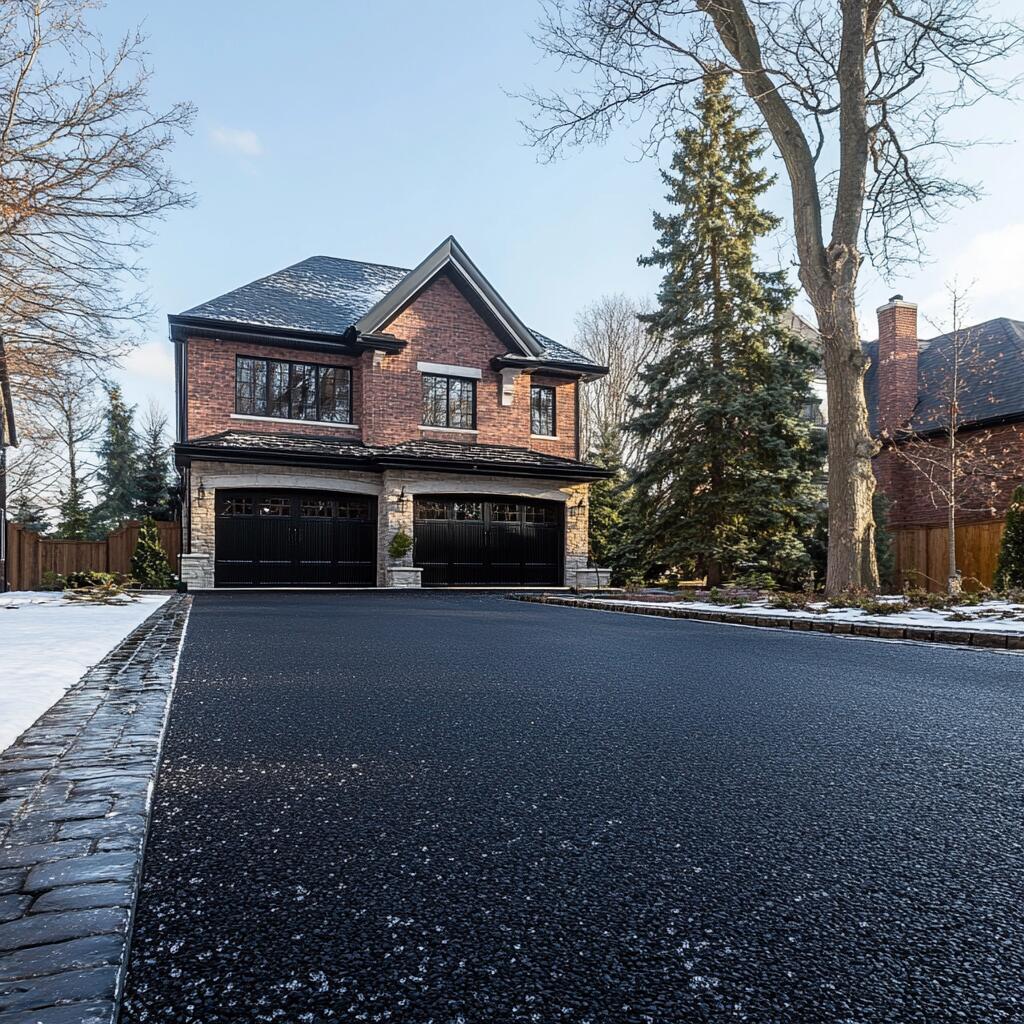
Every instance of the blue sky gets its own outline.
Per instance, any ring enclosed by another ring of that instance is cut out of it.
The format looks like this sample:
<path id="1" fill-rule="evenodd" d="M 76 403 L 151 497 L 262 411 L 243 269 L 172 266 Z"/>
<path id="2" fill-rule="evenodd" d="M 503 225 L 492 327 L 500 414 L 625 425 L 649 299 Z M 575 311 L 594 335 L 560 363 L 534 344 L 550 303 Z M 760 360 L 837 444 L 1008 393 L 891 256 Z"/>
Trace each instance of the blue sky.
<path id="1" fill-rule="evenodd" d="M 158 224 L 146 257 L 152 301 L 159 312 L 118 374 L 130 400 L 143 406 L 152 398 L 170 410 L 173 390 L 165 317 L 315 253 L 412 266 L 447 235 L 453 233 L 520 315 L 536 329 L 570 343 L 577 310 L 607 291 L 647 296 L 656 288 L 656 272 L 636 267 L 636 258 L 652 245 L 651 211 L 662 204 L 657 163 L 637 160 L 636 138 L 625 131 L 605 146 L 579 150 L 555 164 L 539 164 L 518 122 L 529 112 L 506 92 L 566 80 L 541 61 L 528 36 L 538 16 L 536 0 L 486 4 L 464 0 L 306 3 L 286 6 L 278 2 L 140 4 L 114 0 L 95 20 L 104 34 L 124 31 L 143 17 L 154 74 L 152 93 L 156 105 L 189 98 L 199 107 L 195 133 L 176 147 L 172 164 L 198 194 L 198 205 Z M 873 330 L 873 309 L 896 290 L 922 305 L 922 314 L 943 318 L 943 280 L 975 281 L 970 299 L 975 320 L 1003 314 L 1024 319 L 1024 191 L 1019 188 L 1024 107 L 992 102 L 976 107 L 961 119 L 962 134 L 1001 140 L 1000 147 L 978 146 L 957 155 L 959 174 L 985 184 L 986 198 L 959 211 L 930 236 L 931 263 L 888 283 L 868 266 L 862 276 L 861 299 L 865 335 Z M 788 194 L 778 186 L 770 196 L 778 213 L 787 214 Z"/>

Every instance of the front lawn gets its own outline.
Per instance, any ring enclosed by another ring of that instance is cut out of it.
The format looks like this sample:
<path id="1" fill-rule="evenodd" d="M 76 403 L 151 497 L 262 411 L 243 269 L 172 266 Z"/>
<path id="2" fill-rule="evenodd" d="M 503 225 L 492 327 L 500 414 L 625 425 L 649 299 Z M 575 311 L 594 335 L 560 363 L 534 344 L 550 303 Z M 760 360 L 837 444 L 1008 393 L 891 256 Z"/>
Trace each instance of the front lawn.
<path id="1" fill-rule="evenodd" d="M 88 668 L 97 663 L 128 634 L 167 599 L 167 595 L 148 595 L 107 605 L 67 601 L 61 593 L 32 592 L 13 592 L 0 595 L 0 751 L 5 749 L 76 682 Z"/>

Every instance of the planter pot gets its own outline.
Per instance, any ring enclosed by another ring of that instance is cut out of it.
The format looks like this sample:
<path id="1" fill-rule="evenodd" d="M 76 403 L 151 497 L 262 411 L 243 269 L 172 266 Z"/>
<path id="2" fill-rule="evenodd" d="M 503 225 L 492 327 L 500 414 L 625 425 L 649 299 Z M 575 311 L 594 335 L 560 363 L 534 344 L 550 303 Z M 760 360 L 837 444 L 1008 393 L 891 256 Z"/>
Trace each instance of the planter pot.
<path id="1" fill-rule="evenodd" d="M 421 587 L 422 568 L 411 566 L 393 566 L 386 569 L 387 583 L 388 588 L 417 588 Z"/>

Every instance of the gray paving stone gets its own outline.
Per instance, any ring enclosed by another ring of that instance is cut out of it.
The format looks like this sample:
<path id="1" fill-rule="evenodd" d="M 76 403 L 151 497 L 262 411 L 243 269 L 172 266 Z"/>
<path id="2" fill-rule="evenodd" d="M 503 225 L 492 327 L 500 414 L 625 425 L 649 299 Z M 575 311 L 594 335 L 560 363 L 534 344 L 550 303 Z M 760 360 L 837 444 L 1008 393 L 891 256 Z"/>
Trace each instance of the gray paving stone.
<path id="1" fill-rule="evenodd" d="M 145 794 L 151 781 L 149 775 L 92 780 L 74 784 L 74 793 L 76 797 L 99 796 L 140 796 Z"/>
<path id="2" fill-rule="evenodd" d="M 98 934 L 123 932 L 127 923 L 127 912 L 119 908 L 101 908 L 89 910 L 60 912 L 31 915 L 0 925 L 0 951 L 15 950 Z"/>
<path id="3" fill-rule="evenodd" d="M 86 819 L 62 824 L 58 833 L 59 839 L 95 838 L 132 835 L 143 831 L 145 827 L 145 819 L 140 815 L 113 815 L 105 818 Z"/>
<path id="4" fill-rule="evenodd" d="M 112 1003 L 116 993 L 117 969 L 114 964 L 86 969 L 64 972 L 41 978 L 4 982 L 0 982 L 0 1011 L 28 1010 L 50 1008 L 66 1003 L 94 1003 L 100 1001 Z"/>
<path id="5" fill-rule="evenodd" d="M 30 871 L 24 885 L 25 891 L 35 892 L 60 886 L 105 881 L 130 881 L 134 875 L 137 867 L 137 858 L 131 854 L 112 852 L 87 855 L 39 865 Z"/>
<path id="6" fill-rule="evenodd" d="M 65 840 L 45 843 L 21 844 L 0 849 L 0 868 L 27 866 L 85 854 L 91 845 L 85 840 Z"/>
<path id="7" fill-rule="evenodd" d="M 16 980 L 105 964 L 116 964 L 120 962 L 123 950 L 123 937 L 115 934 L 103 934 L 19 950 L 0 956 L 0 981 Z"/>
<path id="8" fill-rule="evenodd" d="M 127 882 L 102 882 L 61 887 L 49 890 L 36 898 L 31 908 L 32 913 L 85 909 L 115 906 L 127 906 L 132 902 L 133 886 Z"/>
<path id="9" fill-rule="evenodd" d="M 0 871 L 0 895 L 21 892 L 24 879 L 28 869 L 10 870 Z"/>
<path id="10" fill-rule="evenodd" d="M 0 1015 L 0 1024 L 111 1024 L 116 1010 L 115 1004 L 111 1002 L 78 1004 L 26 1011 L 16 1011 Z"/>
<path id="11" fill-rule="evenodd" d="M 26 912 L 32 897 L 18 893 L 0 896 L 0 924 L 19 918 Z"/>
<path id="12" fill-rule="evenodd" d="M 27 815 L 12 825 L 5 842 L 13 845 L 20 844 L 29 844 L 48 843 L 57 838 L 58 826 L 56 822 L 39 820 L 33 815 Z M 77 838 L 70 835 L 68 838 Z"/>
<path id="13" fill-rule="evenodd" d="M 113 801 L 108 799 L 96 799 L 40 805 L 34 804 L 33 808 L 34 812 L 50 820 L 59 822 L 104 817 L 111 808 Z"/>

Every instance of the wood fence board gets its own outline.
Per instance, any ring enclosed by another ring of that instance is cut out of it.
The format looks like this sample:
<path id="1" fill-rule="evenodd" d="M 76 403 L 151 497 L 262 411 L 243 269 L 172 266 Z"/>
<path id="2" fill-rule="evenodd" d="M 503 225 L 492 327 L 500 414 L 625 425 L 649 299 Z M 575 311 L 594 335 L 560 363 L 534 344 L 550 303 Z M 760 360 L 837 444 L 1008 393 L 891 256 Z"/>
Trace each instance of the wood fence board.
<path id="1" fill-rule="evenodd" d="M 945 591 L 947 576 L 947 527 L 940 525 L 893 528 L 896 581 L 900 587 L 905 580 L 937 592 Z M 962 574 L 966 589 L 973 590 L 992 585 L 1002 536 L 1005 526 L 1003 520 L 959 525 L 956 530 L 957 548 L 957 564 Z"/>
<path id="2" fill-rule="evenodd" d="M 14 590 L 34 590 L 40 587 L 44 573 L 51 571 L 64 575 L 80 571 L 96 571 L 129 574 L 131 570 L 131 557 L 136 545 L 141 526 L 136 520 L 125 523 L 103 540 L 83 541 L 43 538 L 12 523 L 7 523 L 8 559 L 8 586 Z M 172 571 L 177 572 L 180 553 L 180 524 L 176 522 L 157 522 L 159 537 Z"/>

